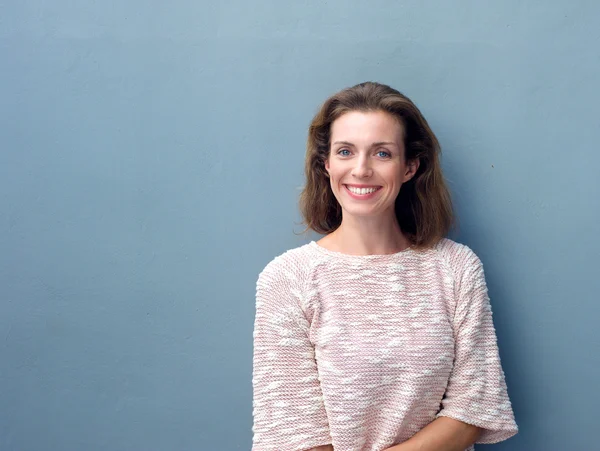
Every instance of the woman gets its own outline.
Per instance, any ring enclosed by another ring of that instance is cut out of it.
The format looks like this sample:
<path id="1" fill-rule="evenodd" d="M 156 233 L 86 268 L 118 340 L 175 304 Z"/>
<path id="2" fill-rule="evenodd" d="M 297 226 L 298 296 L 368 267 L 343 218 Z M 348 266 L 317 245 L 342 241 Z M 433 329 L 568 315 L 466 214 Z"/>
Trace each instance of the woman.
<path id="1" fill-rule="evenodd" d="M 276 256 L 262 271 L 257 280 L 253 367 L 253 451 L 333 450 L 338 451 L 455 451 L 472 450 L 474 443 L 496 443 L 518 433 L 501 365 L 482 263 L 470 248 L 445 238 L 453 223 L 452 203 L 439 165 L 439 143 L 417 107 L 406 96 L 386 85 L 368 82 L 344 90 L 327 99 L 313 120 L 309 132 L 305 169 L 307 182 L 299 202 L 306 226 L 326 236 Z"/>

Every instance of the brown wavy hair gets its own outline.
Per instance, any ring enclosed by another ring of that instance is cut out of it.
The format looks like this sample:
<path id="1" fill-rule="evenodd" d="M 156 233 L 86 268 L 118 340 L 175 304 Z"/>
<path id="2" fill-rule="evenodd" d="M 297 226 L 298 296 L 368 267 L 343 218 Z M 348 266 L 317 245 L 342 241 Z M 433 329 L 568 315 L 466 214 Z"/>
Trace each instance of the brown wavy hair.
<path id="1" fill-rule="evenodd" d="M 321 234 L 328 234 L 340 226 L 342 219 L 342 209 L 332 191 L 325 164 L 330 152 L 330 132 L 332 123 L 343 114 L 352 111 L 384 111 L 397 118 L 404 128 L 405 161 L 416 159 L 420 162 L 416 174 L 407 182 L 402 185 L 395 203 L 396 216 L 401 229 L 415 248 L 430 248 L 449 233 L 456 221 L 453 210 L 451 197 L 442 173 L 440 162 L 441 149 L 438 140 L 416 105 L 406 96 L 389 86 L 374 82 L 364 82 L 336 93 L 325 101 L 311 122 L 309 129 L 305 162 L 306 183 L 300 195 L 299 206 L 306 227 L 303 233 L 310 229 Z"/>

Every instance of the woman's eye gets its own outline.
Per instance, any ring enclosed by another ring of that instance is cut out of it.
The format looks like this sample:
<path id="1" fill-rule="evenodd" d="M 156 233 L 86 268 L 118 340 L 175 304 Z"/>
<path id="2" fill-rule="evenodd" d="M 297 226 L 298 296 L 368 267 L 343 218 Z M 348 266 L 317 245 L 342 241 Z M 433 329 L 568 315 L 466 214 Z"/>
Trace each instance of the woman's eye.
<path id="1" fill-rule="evenodd" d="M 386 158 L 390 158 L 392 154 L 386 151 L 378 151 L 377 154 L 381 157 Z M 337 154 L 344 156 L 348 156 L 351 152 L 347 149 L 341 149 L 339 150 L 338 150 Z"/>

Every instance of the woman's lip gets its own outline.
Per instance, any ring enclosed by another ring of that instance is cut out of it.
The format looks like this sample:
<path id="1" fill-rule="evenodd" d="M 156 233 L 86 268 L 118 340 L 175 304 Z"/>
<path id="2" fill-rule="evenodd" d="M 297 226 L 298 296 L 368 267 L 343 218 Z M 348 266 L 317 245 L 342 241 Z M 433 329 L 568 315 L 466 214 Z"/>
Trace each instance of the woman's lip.
<path id="1" fill-rule="evenodd" d="M 375 196 L 379 192 L 381 187 L 373 186 L 371 187 L 376 188 L 378 188 L 376 190 L 368 194 L 360 195 L 362 194 L 356 194 L 349 190 L 348 185 L 344 184 L 344 188 L 347 193 L 353 198 L 359 200 L 366 200 L 370 199 Z M 353 186 L 354 185 L 349 185 L 349 186 Z"/>

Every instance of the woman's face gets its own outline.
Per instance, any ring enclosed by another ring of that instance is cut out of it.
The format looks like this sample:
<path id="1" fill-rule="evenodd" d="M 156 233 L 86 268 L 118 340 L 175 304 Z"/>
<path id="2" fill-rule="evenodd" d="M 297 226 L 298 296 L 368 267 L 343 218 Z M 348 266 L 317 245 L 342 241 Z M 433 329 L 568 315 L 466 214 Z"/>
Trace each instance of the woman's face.
<path id="1" fill-rule="evenodd" d="M 391 115 L 383 111 L 369 112 L 352 111 L 342 115 L 331 124 L 331 144 L 329 156 L 325 164 L 330 177 L 331 188 L 344 213 L 355 216 L 394 215 L 395 201 L 402 185 L 413 177 L 418 168 L 418 159 L 409 164 L 405 162 L 403 138 L 404 134 L 402 125 Z"/>

